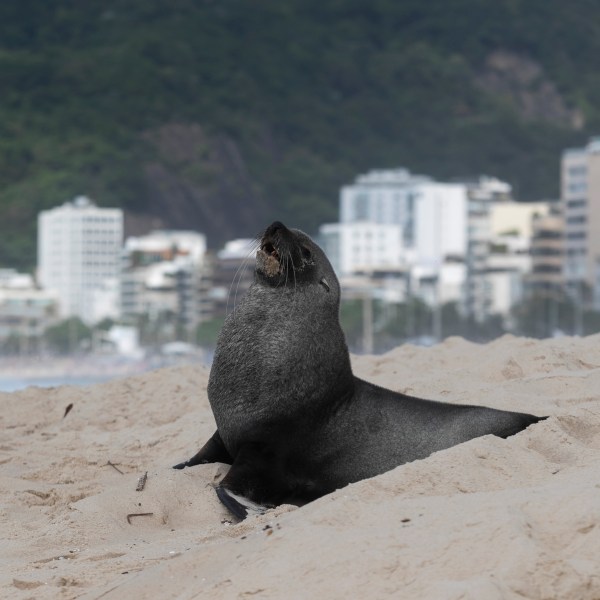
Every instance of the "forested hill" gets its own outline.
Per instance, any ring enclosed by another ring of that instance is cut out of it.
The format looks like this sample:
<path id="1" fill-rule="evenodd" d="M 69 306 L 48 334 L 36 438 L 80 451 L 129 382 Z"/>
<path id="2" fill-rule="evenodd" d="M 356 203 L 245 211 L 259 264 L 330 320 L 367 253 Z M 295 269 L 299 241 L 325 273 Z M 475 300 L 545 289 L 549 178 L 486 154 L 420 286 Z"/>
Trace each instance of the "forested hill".
<path id="1" fill-rule="evenodd" d="M 512 182 L 520 199 L 529 200 L 558 195 L 558 160 L 562 147 L 581 144 L 600 129 L 600 4 L 591 0 L 452 0 L 23 0 L 0 3 L 0 266 L 31 267 L 35 261 L 35 215 L 84 192 L 102 205 L 121 205 L 135 216 L 127 221 L 131 232 L 155 225 L 194 228 L 206 232 L 213 247 L 233 236 L 253 234 L 275 217 L 312 232 L 320 222 L 336 219 L 338 187 L 369 168 L 398 166 L 444 178 L 486 173 Z"/>

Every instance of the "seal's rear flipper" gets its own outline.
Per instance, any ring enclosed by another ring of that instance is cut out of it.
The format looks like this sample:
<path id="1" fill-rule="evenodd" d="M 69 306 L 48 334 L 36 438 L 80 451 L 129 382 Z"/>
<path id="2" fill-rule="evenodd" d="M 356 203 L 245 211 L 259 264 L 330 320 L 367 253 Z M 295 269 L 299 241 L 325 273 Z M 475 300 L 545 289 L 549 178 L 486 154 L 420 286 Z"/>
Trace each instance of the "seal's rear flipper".
<path id="1" fill-rule="evenodd" d="M 547 419 L 547 415 L 541 417 L 525 413 L 520 414 L 516 412 L 515 416 L 515 420 L 507 427 L 494 435 L 505 439 L 514 435 L 522 431 L 531 425 Z"/>
<path id="2" fill-rule="evenodd" d="M 237 517 L 242 520 L 248 516 L 265 514 L 267 508 L 256 503 L 221 486 L 215 487 L 215 489 L 219 499 L 225 507 Z"/>
<path id="3" fill-rule="evenodd" d="M 207 442 L 193 457 L 186 461 L 173 466 L 172 468 L 180 470 L 189 467 L 201 464 L 220 462 L 227 464 L 232 464 L 233 460 L 226 448 L 217 430 Z"/>

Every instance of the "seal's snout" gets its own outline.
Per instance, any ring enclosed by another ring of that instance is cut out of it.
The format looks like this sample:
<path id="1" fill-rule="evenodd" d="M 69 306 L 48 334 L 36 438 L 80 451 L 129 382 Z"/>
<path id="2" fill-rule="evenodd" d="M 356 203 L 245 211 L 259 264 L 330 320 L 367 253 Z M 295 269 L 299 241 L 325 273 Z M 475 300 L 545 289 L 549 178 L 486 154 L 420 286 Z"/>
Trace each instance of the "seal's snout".
<path id="1" fill-rule="evenodd" d="M 274 221 L 266 230 L 261 240 L 260 248 L 257 254 L 257 263 L 260 270 L 269 277 L 274 277 L 280 274 L 282 268 L 280 254 L 281 256 L 281 247 L 282 235 L 289 230 L 279 221 Z"/>
<path id="2" fill-rule="evenodd" d="M 266 256 L 271 258 L 278 262 L 280 261 L 280 251 L 279 247 L 281 243 L 282 237 L 288 230 L 280 221 L 275 221 L 267 228 L 262 238 L 260 249 Z"/>
<path id="3" fill-rule="evenodd" d="M 279 221 L 274 221 L 266 230 L 261 241 L 261 250 L 270 256 L 274 256 L 275 258 L 279 259 L 278 247 L 284 234 L 289 230 Z"/>
<path id="4" fill-rule="evenodd" d="M 274 246 L 271 241 L 267 241 L 261 245 L 261 250 L 264 252 L 269 256 L 273 257 L 277 260 L 279 260 L 279 254 Z"/>
<path id="5" fill-rule="evenodd" d="M 311 252 L 307 245 L 311 242 L 306 240 L 295 230 L 291 230 L 278 220 L 268 226 L 261 238 L 256 261 L 256 272 L 271 280 L 272 285 L 284 275 L 289 275 L 289 281 L 297 285 L 299 281 L 298 277 L 308 265 L 314 265 Z"/>

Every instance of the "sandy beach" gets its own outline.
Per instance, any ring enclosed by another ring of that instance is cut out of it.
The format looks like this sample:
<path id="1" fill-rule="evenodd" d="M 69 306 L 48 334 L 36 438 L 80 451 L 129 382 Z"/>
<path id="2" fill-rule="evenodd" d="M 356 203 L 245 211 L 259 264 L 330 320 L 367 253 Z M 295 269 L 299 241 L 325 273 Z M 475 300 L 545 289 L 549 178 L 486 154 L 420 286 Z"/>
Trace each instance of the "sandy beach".
<path id="1" fill-rule="evenodd" d="M 530 412 L 551 417 L 506 440 L 488 435 L 344 488 L 303 507 L 283 506 L 238 524 L 218 501 L 212 487 L 228 468 L 216 463 L 175 472 L 170 466 L 187 458 L 213 433 L 214 423 L 206 395 L 208 369 L 193 367 L 169 368 L 89 387 L 29 388 L 20 392 L 0 394 L 0 597 L 10 599 L 266 598 L 563 599 L 600 599 L 600 335 L 583 338 L 564 338 L 541 341 L 507 336 L 482 346 L 453 337 L 430 349 L 405 346 L 381 356 L 353 357 L 356 374 L 391 389 L 431 399 Z M 139 478 L 148 473 L 143 491 L 136 491 Z"/>

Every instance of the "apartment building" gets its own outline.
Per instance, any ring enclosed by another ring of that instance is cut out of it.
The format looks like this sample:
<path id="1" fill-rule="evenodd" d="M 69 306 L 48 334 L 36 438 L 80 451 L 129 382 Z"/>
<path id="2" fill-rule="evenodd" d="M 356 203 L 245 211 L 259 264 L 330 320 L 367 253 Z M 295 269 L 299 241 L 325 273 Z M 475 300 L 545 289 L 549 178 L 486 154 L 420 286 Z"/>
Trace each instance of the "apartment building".
<path id="1" fill-rule="evenodd" d="M 119 317 L 118 281 L 120 270 L 120 258 L 123 236 L 123 213 L 121 209 L 97 207 L 88 197 L 81 196 L 58 207 L 41 212 L 38 217 L 38 258 L 37 279 L 42 288 L 56 292 L 61 318 L 77 316 L 90 325 L 106 317 Z"/>
<path id="2" fill-rule="evenodd" d="M 493 295 L 494 289 L 489 270 L 490 242 L 492 238 L 492 216 L 494 208 L 511 202 L 512 189 L 509 184 L 492 177 L 483 176 L 464 182 L 467 188 L 467 247 L 465 259 L 466 264 L 463 297 L 463 313 L 476 322 L 484 322 L 491 313 L 494 304 Z"/>
<path id="3" fill-rule="evenodd" d="M 363 220 L 354 222 L 324 224 L 319 231 L 319 240 L 335 271 L 341 275 L 349 275 L 355 273 L 370 273 L 378 271 L 390 271 L 402 269 L 407 266 L 407 257 L 403 244 L 402 228 L 399 224 L 389 223 L 379 223 Z"/>
<path id="4" fill-rule="evenodd" d="M 600 137 L 591 139 L 585 147 L 564 150 L 561 160 L 561 197 L 565 228 L 565 250 L 564 275 L 567 292 L 576 300 L 600 310 L 600 283 L 598 279 L 600 272 Z"/>
<path id="5" fill-rule="evenodd" d="M 18 341 L 21 349 L 25 353 L 31 345 L 40 339 L 46 329 L 56 323 L 58 318 L 57 301 L 56 295 L 52 291 L 38 289 L 29 274 L 19 273 L 12 269 L 0 269 L 0 343 L 12 337 Z"/>
<path id="6" fill-rule="evenodd" d="M 440 266 L 445 260 L 465 255 L 467 230 L 466 223 L 467 214 L 466 210 L 467 196 L 465 184 L 437 182 L 426 176 L 412 174 L 406 169 L 376 170 L 357 177 L 354 184 L 342 187 L 340 195 L 340 226 L 335 229 L 341 243 L 338 260 L 340 272 L 345 273 L 361 270 L 369 247 L 374 260 L 386 258 L 386 262 L 400 267 L 417 262 L 434 269 Z M 361 237 L 371 240 L 370 244 L 355 245 L 345 242 L 348 238 L 357 240 Z M 391 240 L 397 230 L 392 227 L 399 228 L 400 236 L 399 240 Z M 386 251 L 376 249 L 387 246 L 388 257 L 384 256 Z M 334 230 L 326 225 L 323 233 Z M 345 226 L 351 233 L 342 233 Z"/>
<path id="7" fill-rule="evenodd" d="M 528 292 L 533 295 L 557 298 L 561 296 L 564 284 L 564 223 L 562 215 L 557 207 L 553 207 L 548 214 L 535 216 L 532 220 L 531 255 L 531 271 L 526 280 Z"/>
<path id="8" fill-rule="evenodd" d="M 143 315 L 155 320 L 168 317 L 174 325 L 190 331 L 200 322 L 209 310 L 206 305 L 207 286 L 203 285 L 206 259 L 206 237 L 202 234 L 191 231 L 164 230 L 152 232 L 144 236 L 127 238 L 122 254 L 121 293 L 121 313 L 124 318 L 135 318 Z"/>
<path id="9" fill-rule="evenodd" d="M 458 301 L 465 312 L 474 312 L 482 319 L 489 302 L 486 297 L 487 289 L 482 282 L 488 248 L 489 220 L 489 202 L 510 193 L 510 186 L 493 178 L 480 178 L 474 181 L 448 183 L 435 181 L 429 177 L 411 174 L 407 169 L 375 170 L 358 177 L 352 185 L 344 186 L 340 193 L 340 223 L 324 225 L 320 230 L 321 241 L 338 274 L 346 277 L 352 273 L 383 270 L 389 274 L 396 271 L 408 293 L 420 295 L 427 301 Z"/>

